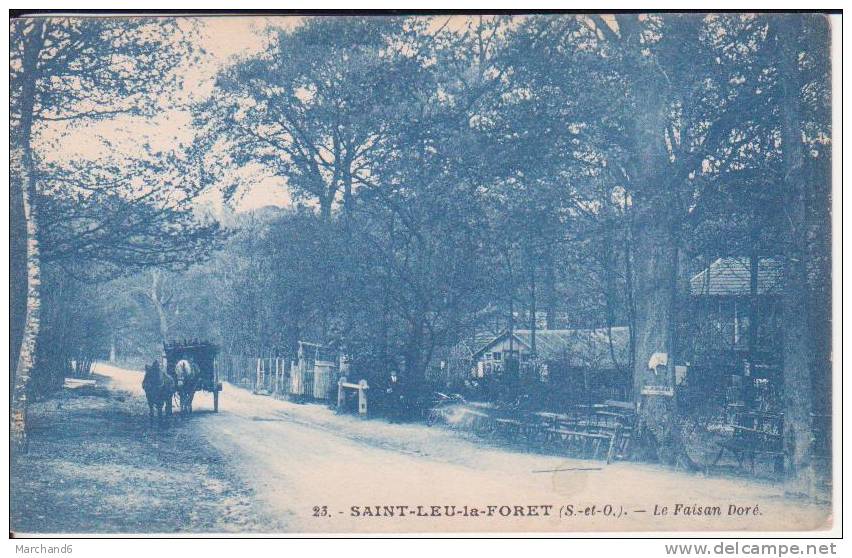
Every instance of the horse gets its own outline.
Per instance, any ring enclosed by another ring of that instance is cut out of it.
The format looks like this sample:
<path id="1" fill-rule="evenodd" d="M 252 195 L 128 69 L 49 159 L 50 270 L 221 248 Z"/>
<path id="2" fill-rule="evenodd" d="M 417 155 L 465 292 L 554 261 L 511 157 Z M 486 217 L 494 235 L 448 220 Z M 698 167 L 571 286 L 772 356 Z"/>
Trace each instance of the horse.
<path id="1" fill-rule="evenodd" d="M 149 410 L 149 418 L 153 424 L 155 408 L 156 409 L 158 421 L 162 422 L 164 410 L 167 416 L 171 416 L 172 412 L 172 398 L 175 391 L 175 381 L 171 376 L 161 369 L 158 361 L 155 359 L 151 366 L 145 365 L 145 373 L 142 384 L 143 389 L 145 392 Z"/>
<path id="2" fill-rule="evenodd" d="M 200 374 L 198 366 L 186 359 L 182 359 L 175 364 L 175 376 L 177 384 L 177 392 L 179 399 L 181 415 L 186 415 L 192 413 L 192 403 Z"/>

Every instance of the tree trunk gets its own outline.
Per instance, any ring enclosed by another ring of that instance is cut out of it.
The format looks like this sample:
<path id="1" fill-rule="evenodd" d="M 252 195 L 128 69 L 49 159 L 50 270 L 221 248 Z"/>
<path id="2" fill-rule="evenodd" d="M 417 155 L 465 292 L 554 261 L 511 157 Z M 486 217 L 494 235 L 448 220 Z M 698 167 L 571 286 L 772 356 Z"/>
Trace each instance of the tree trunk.
<path id="1" fill-rule="evenodd" d="M 642 55 L 640 38 L 642 25 L 636 15 L 625 15 L 617 19 L 627 53 L 635 59 L 637 75 L 632 84 L 635 105 L 631 130 L 635 148 L 637 174 L 632 198 L 635 218 L 634 259 L 635 347 L 633 379 L 634 396 L 638 417 L 639 454 L 642 458 L 674 464 L 676 460 L 674 428 L 675 416 L 674 397 L 663 394 L 665 390 L 673 389 L 672 333 L 674 292 L 676 287 L 677 251 L 671 225 L 673 208 L 667 192 L 658 191 L 668 170 L 668 157 L 664 136 L 667 122 L 665 84 L 650 59 Z M 668 366 L 653 370 L 649 370 L 649 361 L 654 353 L 665 353 L 669 357 Z M 657 394 L 643 394 L 643 390 L 650 386 L 657 389 Z"/>
<path id="2" fill-rule="evenodd" d="M 753 233 L 752 240 L 752 249 L 749 260 L 750 279 L 749 298 L 749 324 L 748 337 L 749 371 L 753 376 L 756 359 L 758 339 L 758 331 L 759 325 L 758 321 L 759 273 L 760 260 L 757 250 L 757 235 Z"/>
<path id="3" fill-rule="evenodd" d="M 31 144 L 37 79 L 37 64 L 44 40 L 43 34 L 44 22 L 36 19 L 26 39 L 22 63 L 23 84 L 20 103 L 21 113 L 19 134 L 17 145 L 12 154 L 12 158 L 20 172 L 20 192 L 17 204 L 25 221 L 26 249 L 26 307 L 19 348 L 13 347 L 12 352 L 17 352 L 18 356 L 11 381 L 10 422 L 10 444 L 16 448 L 24 448 L 26 441 L 26 418 L 28 387 L 34 363 L 35 347 L 39 329 L 40 297 L 40 263 L 35 204 L 36 178 Z M 19 231 L 24 232 L 22 227 L 18 227 Z"/>
<path id="4" fill-rule="evenodd" d="M 660 223 L 651 218 L 640 225 L 637 230 L 636 241 L 635 281 L 636 321 L 636 353 L 634 361 L 634 395 L 639 419 L 643 458 L 658 459 L 666 464 L 675 465 L 680 451 L 677 445 L 675 397 L 659 391 L 655 394 L 643 394 L 643 389 L 652 386 L 661 390 L 674 390 L 673 317 L 678 254 L 667 223 Z M 668 357 L 667 366 L 649 370 L 649 361 L 655 353 L 665 353 Z"/>
<path id="5" fill-rule="evenodd" d="M 352 173 L 351 148 L 346 148 L 346 155 L 342 158 L 341 179 L 343 194 L 343 204 L 344 214 L 348 217 L 354 210 L 353 186 Z"/>
<path id="6" fill-rule="evenodd" d="M 528 263 L 530 298 L 530 331 L 531 351 L 533 355 L 536 355 L 537 349 L 536 343 L 537 323 L 537 303 L 536 280 L 536 272 L 535 257 L 533 253 L 530 253 L 530 259 Z"/>
<path id="7" fill-rule="evenodd" d="M 550 330 L 557 329 L 559 326 L 557 317 L 556 268 L 556 258 L 555 249 L 552 245 L 548 245 L 545 252 L 544 269 L 544 278 L 543 293 L 546 317 L 546 329 Z"/>
<path id="8" fill-rule="evenodd" d="M 333 193 L 320 197 L 320 213 L 321 219 L 323 223 L 330 223 L 331 219 L 332 205 L 333 205 L 334 195 Z"/>
<path id="9" fill-rule="evenodd" d="M 635 290 L 634 285 L 635 281 L 633 265 L 633 261 L 635 256 L 633 239 L 634 231 L 634 226 L 632 220 L 632 213 L 628 213 L 628 222 L 625 227 L 624 249 L 626 294 L 627 300 L 627 308 L 629 333 L 628 369 L 632 375 L 635 368 L 636 356 L 636 323 Z"/>
<path id="10" fill-rule="evenodd" d="M 169 331 L 168 317 L 161 295 L 160 287 L 162 283 L 162 276 L 160 270 L 153 270 L 151 287 L 149 295 L 158 317 L 159 331 L 162 345 L 168 341 Z"/>
<path id="11" fill-rule="evenodd" d="M 422 386 L 423 381 L 425 380 L 421 363 L 423 335 L 424 330 L 422 320 L 418 320 L 416 324 L 413 326 L 406 343 L 405 352 L 405 382 L 410 386 Z"/>
<path id="12" fill-rule="evenodd" d="M 109 362 L 114 364 L 117 360 L 117 349 L 115 336 L 113 335 L 111 338 L 109 356 Z"/>
<path id="13" fill-rule="evenodd" d="M 617 20 L 625 50 L 635 67 L 634 77 L 630 85 L 634 104 L 631 129 L 635 155 L 631 213 L 634 217 L 634 305 L 635 309 L 634 395 L 638 418 L 639 452 L 647 459 L 657 459 L 672 466 L 680 462 L 691 470 L 697 465 L 687 455 L 680 429 L 674 392 L 675 341 L 674 336 L 678 262 L 678 221 L 682 210 L 676 202 L 678 193 L 660 187 L 670 183 L 671 167 L 666 141 L 670 96 L 668 78 L 663 74 L 641 40 L 643 24 L 637 15 L 618 15 Z M 653 370 L 649 369 L 649 361 L 654 353 L 666 353 L 667 365 Z"/>
<path id="14" fill-rule="evenodd" d="M 425 329 L 423 319 L 419 318 L 413 327 L 406 342 L 404 355 L 405 361 L 405 371 L 402 377 L 408 407 L 400 410 L 403 414 L 410 417 L 422 406 L 425 393 L 426 379 L 426 360 L 424 356 L 424 335 Z"/>
<path id="15" fill-rule="evenodd" d="M 15 371 L 19 356 L 26 322 L 28 270 L 27 264 L 28 236 L 24 192 L 21 182 L 22 176 L 12 174 L 10 186 L 10 344 L 9 364 L 10 376 L 10 406 L 12 400 Z"/>
<path id="16" fill-rule="evenodd" d="M 807 234 L 808 194 L 803 172 L 804 162 L 804 146 L 802 142 L 801 107 L 801 80 L 798 62 L 801 21 L 801 15 L 778 16 L 779 23 L 776 35 L 782 59 L 780 75 L 784 77 L 784 95 L 781 106 L 782 150 L 784 155 L 785 179 L 783 186 L 786 195 L 784 279 L 784 288 L 781 300 L 784 325 L 783 359 L 784 423 L 784 445 L 788 493 L 813 494 L 815 487 L 815 475 L 811 460 L 813 395 L 811 367 L 809 360 L 811 353 L 811 339 L 808 324 L 808 263 Z"/>
<path id="17" fill-rule="evenodd" d="M 514 332 L 515 328 L 514 311 L 514 307 L 515 287 L 513 269 L 510 252 L 511 248 L 507 246 L 503 251 L 503 255 L 505 260 L 508 277 L 509 302 L 508 325 L 509 353 L 509 358 L 514 358 Z M 504 355 L 504 366 L 508 364 L 505 360 Z"/>

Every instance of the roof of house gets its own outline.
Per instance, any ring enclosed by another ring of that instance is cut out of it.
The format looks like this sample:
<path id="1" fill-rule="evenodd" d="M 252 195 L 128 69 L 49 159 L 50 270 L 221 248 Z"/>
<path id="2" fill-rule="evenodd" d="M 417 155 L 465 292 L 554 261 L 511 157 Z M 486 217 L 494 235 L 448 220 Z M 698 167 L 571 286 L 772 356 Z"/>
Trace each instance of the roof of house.
<path id="1" fill-rule="evenodd" d="M 573 366 L 584 366 L 607 369 L 619 368 L 627 364 L 629 347 L 629 329 L 625 327 L 612 327 L 614 328 L 583 329 L 535 330 L 536 354 L 546 360 L 566 360 Z M 514 339 L 530 351 L 532 347 L 532 329 L 515 329 L 513 333 Z M 484 352 L 508 336 L 508 331 L 504 331 L 473 355 L 477 358 Z M 615 355 L 615 364 L 612 359 L 613 351 Z M 611 335 L 612 347 L 610 345 L 610 331 Z"/>
<path id="2" fill-rule="evenodd" d="M 690 280 L 690 291 L 692 295 L 746 296 L 750 295 L 751 266 L 749 257 L 728 257 L 717 259 L 706 269 L 693 276 Z M 782 281 L 782 265 L 776 258 L 760 258 L 758 265 L 758 281 L 757 290 L 758 294 L 775 294 L 780 292 Z"/>
<path id="3" fill-rule="evenodd" d="M 481 350 L 495 339 L 495 334 L 486 332 L 478 332 L 473 335 L 460 341 L 455 347 L 458 352 L 468 358 L 477 355 Z"/>

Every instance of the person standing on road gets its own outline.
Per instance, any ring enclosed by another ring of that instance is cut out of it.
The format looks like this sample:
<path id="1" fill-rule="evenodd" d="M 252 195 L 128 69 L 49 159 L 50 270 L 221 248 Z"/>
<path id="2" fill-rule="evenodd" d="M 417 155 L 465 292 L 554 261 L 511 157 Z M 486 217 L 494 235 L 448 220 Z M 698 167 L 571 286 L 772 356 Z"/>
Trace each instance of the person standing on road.
<path id="1" fill-rule="evenodd" d="M 390 376 L 386 390 L 388 418 L 392 422 L 397 422 L 401 420 L 402 414 L 403 396 L 398 376 L 395 370 L 391 370 Z"/>

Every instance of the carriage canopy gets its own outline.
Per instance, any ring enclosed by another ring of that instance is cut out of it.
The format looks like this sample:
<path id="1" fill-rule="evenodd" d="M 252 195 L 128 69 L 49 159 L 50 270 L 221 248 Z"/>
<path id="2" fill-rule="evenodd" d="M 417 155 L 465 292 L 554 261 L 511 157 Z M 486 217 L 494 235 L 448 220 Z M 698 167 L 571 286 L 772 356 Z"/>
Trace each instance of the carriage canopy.
<path id="1" fill-rule="evenodd" d="M 166 365 L 166 370 L 170 375 L 175 375 L 175 365 L 182 360 L 187 360 L 198 368 L 200 376 L 200 382 L 199 387 L 204 390 L 214 392 L 218 391 L 218 384 L 215 374 L 215 358 L 219 351 L 219 347 L 211 342 L 194 340 L 189 340 L 167 342 L 164 346 Z"/>

